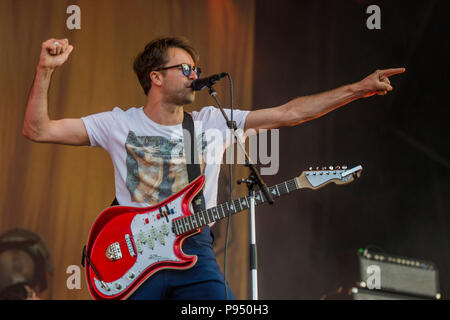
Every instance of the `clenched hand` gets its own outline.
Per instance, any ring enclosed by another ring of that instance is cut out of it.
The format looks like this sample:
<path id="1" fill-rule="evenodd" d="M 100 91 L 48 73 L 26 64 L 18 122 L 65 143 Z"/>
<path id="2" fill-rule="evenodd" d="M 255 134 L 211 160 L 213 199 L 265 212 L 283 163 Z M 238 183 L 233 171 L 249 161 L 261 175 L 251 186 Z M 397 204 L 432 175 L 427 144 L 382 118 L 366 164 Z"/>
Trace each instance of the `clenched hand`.
<path id="1" fill-rule="evenodd" d="M 42 68 L 53 69 L 60 66 L 65 63 L 65 62 L 74 48 L 71 44 L 70 46 L 68 39 L 54 39 L 52 38 L 42 43 L 40 58 L 39 62 L 38 67 Z"/>

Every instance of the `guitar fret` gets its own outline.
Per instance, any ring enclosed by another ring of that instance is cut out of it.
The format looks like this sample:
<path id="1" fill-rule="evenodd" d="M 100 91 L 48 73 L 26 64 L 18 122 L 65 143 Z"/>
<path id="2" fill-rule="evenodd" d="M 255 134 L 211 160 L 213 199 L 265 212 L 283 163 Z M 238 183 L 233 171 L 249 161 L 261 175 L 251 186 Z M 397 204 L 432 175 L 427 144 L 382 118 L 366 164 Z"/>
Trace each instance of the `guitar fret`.
<path id="1" fill-rule="evenodd" d="M 246 202 L 247 206 L 246 204 L 248 210 L 249 207 L 250 209 L 250 201 L 248 196 L 245 196 L 244 198 Z"/>
<path id="2" fill-rule="evenodd" d="M 297 182 L 296 184 L 296 179 L 291 180 L 289 182 L 290 187 L 291 185 L 291 191 L 298 189 Z"/>
<path id="3" fill-rule="evenodd" d="M 177 220 L 173 220 L 175 221 L 172 221 L 172 226 L 175 234 L 178 235 L 179 235 L 178 225 L 177 224 Z"/>
<path id="4" fill-rule="evenodd" d="M 194 214 L 197 226 L 197 228 L 200 228 L 202 225 L 200 218 L 198 214 Z"/>
<path id="5" fill-rule="evenodd" d="M 226 217 L 227 215 L 223 207 L 223 204 L 220 204 L 220 206 L 223 216 Z"/>
<path id="6" fill-rule="evenodd" d="M 232 215 L 233 213 L 233 212 L 230 208 L 228 203 L 226 203 L 227 207 L 226 205 L 226 211 L 227 215 Z"/>
<path id="7" fill-rule="evenodd" d="M 225 208 L 224 206 L 225 213 L 226 211 L 227 216 L 229 216 L 233 213 L 229 210 L 229 206 L 227 202 L 227 207 Z"/>
<path id="8" fill-rule="evenodd" d="M 276 184 L 275 187 L 277 191 L 278 195 L 279 196 L 280 196 L 280 192 L 278 188 L 278 184 Z"/>
<path id="9" fill-rule="evenodd" d="M 239 204 L 240 210 L 238 211 L 242 211 L 243 210 L 240 202 L 239 199 L 235 200 L 234 202 L 238 201 L 236 202 Z M 234 203 L 236 210 L 237 208 L 236 203 Z"/>
<path id="10" fill-rule="evenodd" d="M 231 203 L 231 207 L 228 203 L 227 201 L 227 206 L 230 213 L 233 214 L 235 213 L 235 211 L 233 203 Z"/>
<path id="11" fill-rule="evenodd" d="M 277 184 L 277 189 L 280 196 L 285 194 L 286 192 L 281 184 Z"/>
<path id="12" fill-rule="evenodd" d="M 294 180 L 293 181 L 295 185 L 296 189 L 299 189 L 298 182 L 297 184 L 297 179 L 293 178 L 295 179 L 293 179 L 290 181 Z"/>
<path id="13" fill-rule="evenodd" d="M 181 225 L 179 220 L 176 220 L 177 229 L 179 234 L 182 234 L 183 232 L 181 228 Z"/>
<path id="14" fill-rule="evenodd" d="M 189 219 L 186 219 L 185 217 L 185 222 L 186 230 L 189 231 L 192 229 L 194 229 L 190 226 L 189 222 Z"/>
<path id="15" fill-rule="evenodd" d="M 208 216 L 212 217 L 210 219 L 211 222 L 215 222 L 216 220 L 215 221 L 214 216 L 211 210 L 212 209 L 207 209 L 206 211 L 208 215 Z"/>
<path id="16" fill-rule="evenodd" d="M 225 218 L 225 215 L 223 211 L 222 210 L 222 214 L 219 210 L 219 206 L 217 206 L 215 207 L 217 212 L 220 217 Z"/>
<path id="17" fill-rule="evenodd" d="M 286 180 L 284 183 L 286 187 L 288 194 L 290 191 Z"/>
<path id="18" fill-rule="evenodd" d="M 215 215 L 216 219 L 219 220 L 221 219 L 220 215 L 217 209 L 217 207 L 213 207 L 212 210 Z"/>
<path id="19" fill-rule="evenodd" d="M 204 220 L 203 221 L 202 224 L 204 225 L 208 224 L 207 223 L 204 216 L 204 211 L 200 211 L 199 216 L 200 221 Z"/>
<path id="20" fill-rule="evenodd" d="M 193 213 L 191 216 L 191 222 L 194 227 L 195 225 L 195 228 L 198 228 L 198 220 L 197 222 L 196 217 Z"/>
<path id="21" fill-rule="evenodd" d="M 246 198 L 247 197 L 242 197 L 238 199 L 241 209 L 242 210 L 244 210 L 248 208 L 249 206 L 248 202 Z"/>
<path id="22" fill-rule="evenodd" d="M 179 227 L 181 231 L 181 233 L 185 233 L 185 231 L 182 221 L 183 218 L 179 219 L 177 221 L 179 225 Z"/>
<path id="23" fill-rule="evenodd" d="M 203 219 L 205 223 L 206 224 L 210 223 L 208 218 L 207 220 L 205 217 L 205 211 L 202 210 L 201 212 Z"/>
<path id="24" fill-rule="evenodd" d="M 210 223 L 214 222 L 213 218 L 212 220 L 209 214 L 208 210 L 206 210 L 203 212 L 206 213 L 207 218 L 209 224 Z"/>
<path id="25" fill-rule="evenodd" d="M 285 186 L 284 184 L 279 184 L 278 187 L 279 185 L 279 190 L 281 189 L 280 195 L 281 194 L 283 195 L 288 193 L 289 192 Z"/>
<path id="26" fill-rule="evenodd" d="M 210 218 L 208 210 L 203 211 L 206 213 L 208 223 L 210 223 L 214 221 L 210 219 L 212 218 Z"/>
<path id="27" fill-rule="evenodd" d="M 287 184 L 289 191 L 291 191 L 296 190 L 295 182 L 292 180 L 290 180 L 285 183 Z"/>
<path id="28" fill-rule="evenodd" d="M 214 207 L 212 208 L 211 209 L 213 213 L 213 217 L 215 218 L 215 222 L 216 221 L 220 219 L 220 217 L 218 213 L 216 208 Z"/>

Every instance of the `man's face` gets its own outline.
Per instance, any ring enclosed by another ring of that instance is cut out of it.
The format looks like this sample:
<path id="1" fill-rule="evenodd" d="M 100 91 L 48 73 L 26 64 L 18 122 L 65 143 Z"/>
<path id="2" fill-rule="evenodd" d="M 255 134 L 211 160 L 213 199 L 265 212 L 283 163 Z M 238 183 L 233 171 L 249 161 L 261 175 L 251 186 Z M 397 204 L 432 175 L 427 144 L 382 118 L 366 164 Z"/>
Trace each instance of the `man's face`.
<path id="1" fill-rule="evenodd" d="M 192 81 L 198 78 L 196 73 L 192 71 L 189 76 L 185 76 L 180 68 L 166 69 L 162 74 L 163 80 L 162 90 L 163 92 L 163 102 L 181 106 L 188 104 L 193 103 L 195 98 L 195 92 L 190 87 Z M 188 52 L 180 48 L 169 48 L 168 52 L 169 60 L 167 64 L 163 67 L 178 65 L 184 63 L 194 66 L 194 61 Z"/>

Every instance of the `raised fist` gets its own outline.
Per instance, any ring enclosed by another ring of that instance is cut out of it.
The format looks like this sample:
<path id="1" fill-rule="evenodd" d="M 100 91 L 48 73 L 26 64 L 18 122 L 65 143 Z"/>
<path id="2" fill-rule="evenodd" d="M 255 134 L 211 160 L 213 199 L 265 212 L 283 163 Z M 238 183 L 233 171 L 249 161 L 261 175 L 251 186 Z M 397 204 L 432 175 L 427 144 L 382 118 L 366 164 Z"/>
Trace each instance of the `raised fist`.
<path id="1" fill-rule="evenodd" d="M 60 66 L 65 63 L 68 58 L 74 47 L 70 45 L 68 39 L 50 39 L 42 43 L 40 58 L 38 67 L 53 69 Z"/>

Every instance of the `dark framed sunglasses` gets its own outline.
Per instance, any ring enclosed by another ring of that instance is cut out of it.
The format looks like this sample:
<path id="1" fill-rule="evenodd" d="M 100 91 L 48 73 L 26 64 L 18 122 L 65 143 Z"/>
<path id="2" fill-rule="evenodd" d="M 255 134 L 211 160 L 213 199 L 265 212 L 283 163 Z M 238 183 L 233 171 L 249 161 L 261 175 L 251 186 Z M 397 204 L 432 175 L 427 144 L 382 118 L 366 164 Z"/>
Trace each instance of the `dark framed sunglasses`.
<path id="1" fill-rule="evenodd" d="M 188 64 L 182 63 L 182 64 L 171 66 L 165 67 L 161 67 L 153 70 L 156 71 L 166 70 L 168 69 L 177 68 L 181 69 L 184 76 L 189 77 L 192 71 L 194 71 L 197 75 L 199 78 L 201 73 L 201 68 L 194 66 L 192 66 Z"/>

